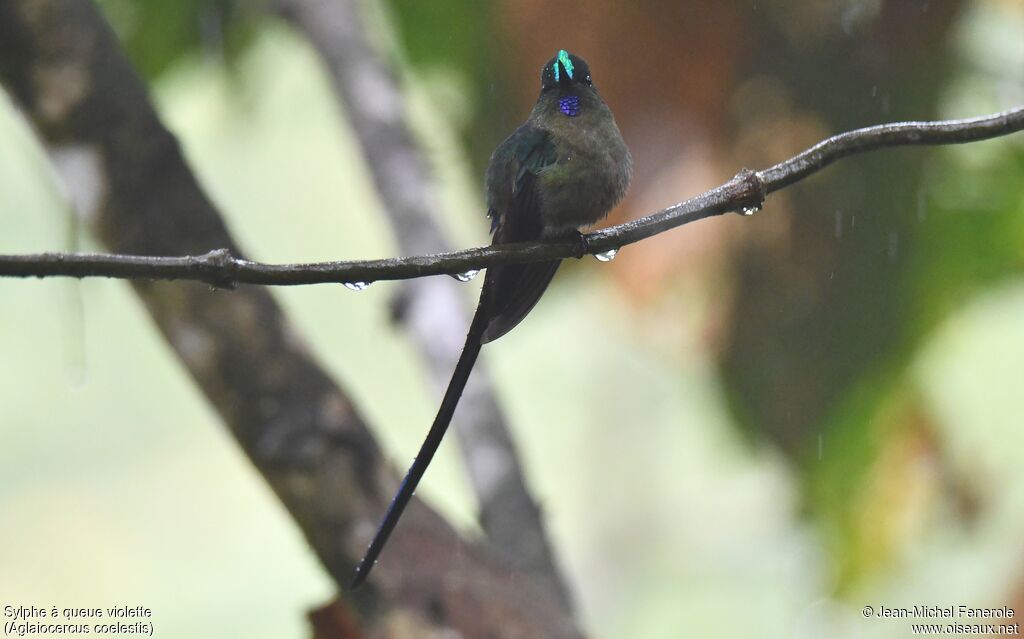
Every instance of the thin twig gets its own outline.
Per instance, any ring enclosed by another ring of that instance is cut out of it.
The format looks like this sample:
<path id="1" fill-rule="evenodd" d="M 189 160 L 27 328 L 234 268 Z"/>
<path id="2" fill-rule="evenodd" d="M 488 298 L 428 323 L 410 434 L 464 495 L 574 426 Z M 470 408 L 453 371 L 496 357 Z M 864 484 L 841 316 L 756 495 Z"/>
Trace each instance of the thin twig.
<path id="1" fill-rule="evenodd" d="M 582 256 L 575 240 L 529 242 L 402 258 L 298 264 L 264 264 L 238 258 L 221 249 L 200 256 L 166 257 L 113 255 L 47 254 L 0 256 L 0 276 L 17 277 L 108 277 L 134 279 L 187 280 L 204 282 L 217 287 L 230 287 L 236 284 L 279 285 L 303 285 L 323 283 L 348 283 L 398 280 L 444 274 L 451 275 L 501 264 L 523 263 Z M 688 223 L 728 212 L 748 212 L 762 208 L 765 196 L 808 177 L 843 157 L 887 147 L 967 143 L 1010 134 L 1024 129 L 1024 106 L 986 116 L 946 121 L 893 123 L 859 129 L 833 136 L 787 160 L 760 172 L 745 170 L 721 186 L 647 216 L 586 235 L 589 253 L 596 254 L 619 248 Z"/>

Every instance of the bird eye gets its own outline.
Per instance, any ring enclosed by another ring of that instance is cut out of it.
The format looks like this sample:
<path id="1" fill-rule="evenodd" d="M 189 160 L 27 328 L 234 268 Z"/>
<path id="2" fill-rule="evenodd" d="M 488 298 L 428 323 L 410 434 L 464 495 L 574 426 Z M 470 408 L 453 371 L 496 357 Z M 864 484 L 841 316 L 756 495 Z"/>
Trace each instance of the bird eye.
<path id="1" fill-rule="evenodd" d="M 587 85 L 592 85 L 592 82 L 590 74 L 587 74 L 585 78 L 585 81 Z"/>

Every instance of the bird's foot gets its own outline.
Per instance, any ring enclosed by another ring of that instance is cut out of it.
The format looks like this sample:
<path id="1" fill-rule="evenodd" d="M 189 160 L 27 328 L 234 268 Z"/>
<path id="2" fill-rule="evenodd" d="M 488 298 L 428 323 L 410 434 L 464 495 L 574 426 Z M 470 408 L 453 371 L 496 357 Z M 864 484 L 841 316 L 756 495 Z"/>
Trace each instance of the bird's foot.
<path id="1" fill-rule="evenodd" d="M 574 231 L 577 245 L 574 255 L 577 259 L 581 259 L 590 253 L 590 245 L 585 234 L 577 230 Z"/>

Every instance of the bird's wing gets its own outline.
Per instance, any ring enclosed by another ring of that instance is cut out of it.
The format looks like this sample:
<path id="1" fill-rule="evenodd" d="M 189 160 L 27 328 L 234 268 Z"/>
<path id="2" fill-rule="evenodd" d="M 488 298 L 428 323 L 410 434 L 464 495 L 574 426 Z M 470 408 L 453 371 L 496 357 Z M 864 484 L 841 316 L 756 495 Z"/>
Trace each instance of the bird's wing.
<path id="1" fill-rule="evenodd" d="M 557 151 L 549 133 L 545 130 L 524 127 L 506 142 L 512 145 L 512 169 L 506 174 L 513 179 L 497 188 L 511 188 L 511 198 L 499 198 L 508 202 L 507 210 L 491 211 L 492 218 L 493 244 L 519 242 L 540 239 L 544 226 L 540 211 L 538 175 L 557 161 Z M 545 262 L 505 265 L 488 269 L 478 312 L 483 314 L 479 319 L 485 322 L 481 339 L 482 343 L 493 341 L 514 328 L 530 311 L 543 293 L 557 270 L 560 260 Z"/>

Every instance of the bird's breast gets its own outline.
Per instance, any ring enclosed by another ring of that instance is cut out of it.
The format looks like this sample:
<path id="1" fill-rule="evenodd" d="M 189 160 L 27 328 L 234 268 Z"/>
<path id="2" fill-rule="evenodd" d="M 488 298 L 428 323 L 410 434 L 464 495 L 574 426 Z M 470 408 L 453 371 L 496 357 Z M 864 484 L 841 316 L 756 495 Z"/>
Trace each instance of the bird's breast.
<path id="1" fill-rule="evenodd" d="M 584 144 L 564 143 L 560 145 L 557 161 L 540 174 L 540 201 L 542 216 L 548 231 L 554 233 L 591 225 L 603 219 L 625 194 L 632 173 L 632 160 L 617 130 L 607 133 L 595 131 L 583 136 L 588 142 Z"/>

